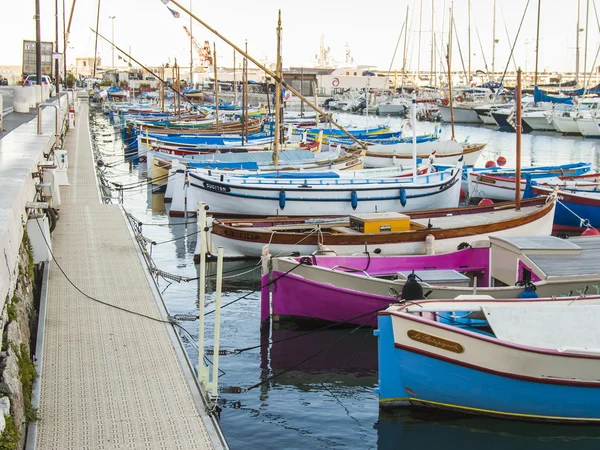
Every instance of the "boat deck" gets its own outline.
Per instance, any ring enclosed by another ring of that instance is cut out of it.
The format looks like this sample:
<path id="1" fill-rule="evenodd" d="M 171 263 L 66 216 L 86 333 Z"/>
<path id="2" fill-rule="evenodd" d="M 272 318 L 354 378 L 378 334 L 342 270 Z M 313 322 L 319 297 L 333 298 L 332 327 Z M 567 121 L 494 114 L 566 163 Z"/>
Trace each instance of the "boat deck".
<path id="1" fill-rule="evenodd" d="M 69 157 L 69 186 L 61 187 L 62 208 L 52 242 L 55 261 L 50 263 L 42 360 L 39 419 L 36 432 L 36 449 L 200 449 L 227 448 L 217 424 L 206 412 L 200 392 L 171 325 L 164 323 L 165 311 L 142 264 L 121 208 L 117 205 L 100 203 L 95 178 L 89 133 L 87 104 L 83 102 L 75 131 L 71 130 L 66 141 Z M 135 311 L 137 315 L 94 301 L 76 290 L 70 281 L 89 296 L 109 304 Z"/>
<path id="2" fill-rule="evenodd" d="M 564 276 L 594 275 L 600 273 L 600 258 L 597 257 L 600 250 L 600 237 L 588 236 L 590 237 L 577 237 L 571 238 L 566 241 L 575 246 L 581 248 L 581 253 L 572 255 L 557 254 L 527 255 L 548 277 L 555 276 L 566 277 Z M 591 290 L 588 295 L 592 294 Z"/>

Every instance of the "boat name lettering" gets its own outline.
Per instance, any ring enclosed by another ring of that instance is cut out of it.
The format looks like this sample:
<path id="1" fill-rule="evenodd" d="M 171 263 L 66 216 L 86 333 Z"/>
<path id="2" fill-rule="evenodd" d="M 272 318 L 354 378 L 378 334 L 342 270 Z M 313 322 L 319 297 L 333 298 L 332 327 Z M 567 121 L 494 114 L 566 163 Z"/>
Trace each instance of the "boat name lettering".
<path id="1" fill-rule="evenodd" d="M 227 236 L 233 238 L 248 240 L 258 240 L 260 239 L 260 235 L 256 233 L 249 232 L 238 230 L 232 230 L 226 229 L 222 232 Z"/>
<path id="2" fill-rule="evenodd" d="M 450 351 L 456 353 L 464 353 L 464 347 L 460 343 L 452 341 L 439 337 L 425 333 L 415 330 L 411 329 L 407 331 L 407 335 L 410 339 L 445 350 Z"/>
<path id="3" fill-rule="evenodd" d="M 231 190 L 228 186 L 224 186 L 212 183 L 205 181 L 203 183 L 204 188 L 208 190 L 219 192 L 230 192 Z"/>

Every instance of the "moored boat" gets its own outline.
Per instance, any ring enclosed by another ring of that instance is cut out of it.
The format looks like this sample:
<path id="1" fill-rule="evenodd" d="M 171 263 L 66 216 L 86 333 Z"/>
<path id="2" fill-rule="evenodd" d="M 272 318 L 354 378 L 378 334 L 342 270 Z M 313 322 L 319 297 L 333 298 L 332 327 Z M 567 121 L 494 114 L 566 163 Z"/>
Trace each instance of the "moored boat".
<path id="1" fill-rule="evenodd" d="M 600 297 L 575 297 L 562 299 L 516 300 L 499 301 L 490 298 L 474 296 L 470 298 L 444 301 L 425 301 L 395 305 L 380 313 L 378 324 L 378 394 L 381 407 L 426 407 L 513 419 L 574 422 L 600 422 L 600 385 L 597 374 L 600 369 L 600 337 L 597 326 L 600 310 Z"/>
<path id="2" fill-rule="evenodd" d="M 545 199 L 538 198 L 524 201 L 520 210 L 515 210 L 515 202 L 499 203 L 495 205 L 474 206 L 408 213 L 410 220 L 407 225 L 402 217 L 380 215 L 366 218 L 372 222 L 380 222 L 374 228 L 361 231 L 351 228 L 349 218 L 326 219 L 273 217 L 265 219 L 221 219 L 213 221 L 211 231 L 211 247 L 214 252 L 219 245 L 224 248 L 226 256 L 231 258 L 260 257 L 264 246 L 268 244 L 272 255 L 309 255 L 327 248 L 340 255 L 351 255 L 367 251 L 382 255 L 425 254 L 426 237 L 429 233 L 434 237 L 436 253 L 453 251 L 460 243 L 475 241 L 483 235 L 551 234 L 554 209 L 553 203 L 545 204 Z M 400 222 L 401 229 L 381 229 L 377 227 L 391 227 L 394 219 Z"/>

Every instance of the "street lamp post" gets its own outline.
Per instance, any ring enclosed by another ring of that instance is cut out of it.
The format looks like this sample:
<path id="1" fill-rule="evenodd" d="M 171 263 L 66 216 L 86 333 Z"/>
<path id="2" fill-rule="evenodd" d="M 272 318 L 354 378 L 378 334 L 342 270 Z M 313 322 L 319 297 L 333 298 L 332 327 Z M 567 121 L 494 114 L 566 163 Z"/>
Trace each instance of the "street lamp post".
<path id="1" fill-rule="evenodd" d="M 112 67 L 113 71 L 115 68 L 115 64 L 114 55 L 115 51 L 114 40 L 114 18 L 115 20 L 116 16 L 109 16 L 109 20 L 110 18 L 112 21 Z"/>

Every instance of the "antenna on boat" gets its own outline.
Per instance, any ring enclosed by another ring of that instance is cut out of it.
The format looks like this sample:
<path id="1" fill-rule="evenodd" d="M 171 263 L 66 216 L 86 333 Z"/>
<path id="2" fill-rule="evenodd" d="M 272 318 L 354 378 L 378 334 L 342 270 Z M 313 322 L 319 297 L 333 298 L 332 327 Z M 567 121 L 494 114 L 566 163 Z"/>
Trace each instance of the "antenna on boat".
<path id="1" fill-rule="evenodd" d="M 522 72 L 520 68 L 517 71 L 517 82 L 515 95 L 516 121 L 515 127 L 516 135 L 516 164 L 515 183 L 516 191 L 515 197 L 516 205 L 515 209 L 520 211 L 521 191 L 521 144 L 522 122 L 521 115 L 522 117 L 522 105 L 521 98 L 522 94 L 521 89 L 521 78 Z"/>

